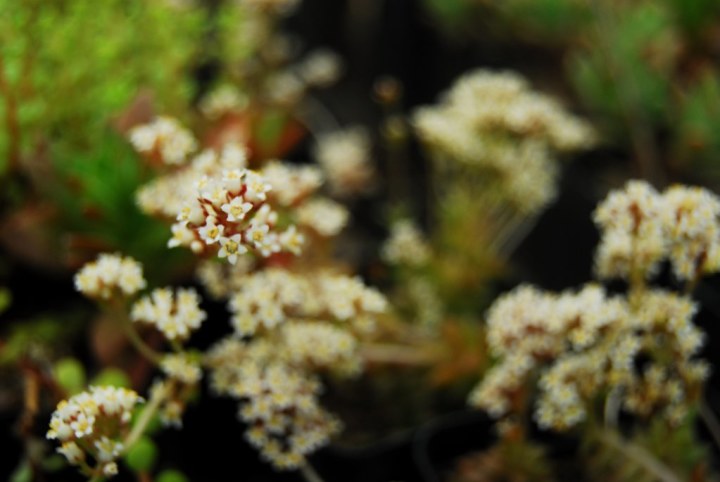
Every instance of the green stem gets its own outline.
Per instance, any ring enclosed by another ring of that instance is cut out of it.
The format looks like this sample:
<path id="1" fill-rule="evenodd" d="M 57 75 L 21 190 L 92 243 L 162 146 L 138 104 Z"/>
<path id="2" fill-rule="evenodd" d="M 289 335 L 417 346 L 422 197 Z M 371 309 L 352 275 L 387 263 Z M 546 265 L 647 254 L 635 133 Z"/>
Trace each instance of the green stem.
<path id="1" fill-rule="evenodd" d="M 122 324 L 125 330 L 127 338 L 142 355 L 156 365 L 160 364 L 162 359 L 162 355 L 149 346 L 139 335 L 132 324 L 132 322 L 128 320 L 124 320 Z"/>
<path id="2" fill-rule="evenodd" d="M 170 389 L 168 385 L 163 384 L 153 391 L 150 401 L 143 411 L 139 418 L 128 435 L 123 442 L 125 452 L 132 447 L 143 434 L 154 415 L 155 415 Z"/>
<path id="3" fill-rule="evenodd" d="M 623 440 L 615 433 L 608 430 L 601 430 L 598 438 L 601 442 L 614 449 L 620 454 L 636 463 L 661 482 L 681 482 L 681 479 L 668 467 L 646 450 L 640 446 L 631 442 Z"/>
<path id="4" fill-rule="evenodd" d="M 299 468 L 301 474 L 306 482 L 323 482 L 323 480 L 320 476 L 310 464 L 309 462 L 305 461 Z"/>

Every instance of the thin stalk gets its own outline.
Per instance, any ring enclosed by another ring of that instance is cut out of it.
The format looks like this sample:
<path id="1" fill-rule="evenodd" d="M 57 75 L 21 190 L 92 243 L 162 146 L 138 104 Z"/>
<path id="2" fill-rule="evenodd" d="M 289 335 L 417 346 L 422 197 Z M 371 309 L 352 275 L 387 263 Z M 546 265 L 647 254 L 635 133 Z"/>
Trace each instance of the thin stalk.
<path id="1" fill-rule="evenodd" d="M 604 406 L 604 412 L 603 416 L 606 427 L 615 428 L 618 424 L 618 416 L 620 408 L 620 391 L 617 387 L 612 389 L 606 398 Z"/>
<path id="2" fill-rule="evenodd" d="M 720 422 L 713 411 L 707 404 L 704 398 L 700 400 L 699 407 L 699 414 L 706 427 L 710 433 L 717 448 L 720 449 Z"/>
<path id="3" fill-rule="evenodd" d="M 300 464 L 299 470 L 302 476 L 306 482 L 323 482 L 323 480 L 320 476 L 315 470 L 309 462 L 305 461 L 301 466 Z"/>
<path id="4" fill-rule="evenodd" d="M 156 365 L 160 364 L 162 359 L 162 355 L 149 346 L 139 335 L 132 324 L 129 320 L 125 320 L 122 324 L 128 339 L 133 345 L 143 356 Z"/>
<path id="5" fill-rule="evenodd" d="M 642 467 L 650 473 L 658 480 L 662 482 L 681 482 L 681 479 L 668 467 L 650 453 L 643 448 L 633 443 L 622 440 L 619 436 L 609 430 L 604 430 L 599 433 L 599 440 L 614 449 L 620 454 L 630 459 Z"/>
<path id="6" fill-rule="evenodd" d="M 154 391 L 148 404 L 143 411 L 138 420 L 128 435 L 123 442 L 124 450 L 126 451 L 135 444 L 142 435 L 155 414 L 157 412 L 167 393 L 170 389 L 167 385 L 162 385 Z"/>

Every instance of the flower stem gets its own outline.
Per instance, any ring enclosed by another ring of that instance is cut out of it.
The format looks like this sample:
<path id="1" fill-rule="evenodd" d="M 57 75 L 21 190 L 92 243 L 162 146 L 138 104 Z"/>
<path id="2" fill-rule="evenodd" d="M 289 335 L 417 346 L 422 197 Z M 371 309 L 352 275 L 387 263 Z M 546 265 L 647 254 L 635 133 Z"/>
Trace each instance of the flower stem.
<path id="1" fill-rule="evenodd" d="M 661 482 L 681 482 L 681 479 L 668 467 L 641 446 L 624 440 L 614 432 L 609 430 L 602 430 L 599 434 L 598 439 L 606 445 L 614 449 L 620 454 L 636 463 Z"/>
<path id="2" fill-rule="evenodd" d="M 143 411 L 138 420 L 128 435 L 123 442 L 124 450 L 128 450 L 142 435 L 155 414 L 159 408 L 166 395 L 170 390 L 169 386 L 163 384 L 153 391 L 150 401 Z"/>
<path id="3" fill-rule="evenodd" d="M 305 461 L 299 468 L 300 472 L 302 476 L 306 482 L 323 482 L 323 480 L 320 476 L 315 470 L 309 462 Z"/>
<path id="4" fill-rule="evenodd" d="M 705 425 L 711 435 L 714 442 L 718 449 L 720 449 L 720 422 L 713 411 L 707 404 L 704 398 L 700 400 L 699 407 L 699 414 Z"/>
<path id="5" fill-rule="evenodd" d="M 149 346 L 139 335 L 129 320 L 125 320 L 122 324 L 125 330 L 126 335 L 128 339 L 143 356 L 156 365 L 160 364 L 162 357 L 159 353 Z"/>

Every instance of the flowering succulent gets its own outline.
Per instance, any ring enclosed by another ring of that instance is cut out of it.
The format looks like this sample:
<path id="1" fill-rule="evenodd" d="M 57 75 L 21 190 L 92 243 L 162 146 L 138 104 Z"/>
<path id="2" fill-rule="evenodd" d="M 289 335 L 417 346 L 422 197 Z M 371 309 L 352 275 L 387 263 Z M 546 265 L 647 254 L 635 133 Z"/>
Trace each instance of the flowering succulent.
<path id="1" fill-rule="evenodd" d="M 128 434 L 132 413 L 137 404 L 143 401 L 134 391 L 122 388 L 108 387 L 90 387 L 89 392 L 83 392 L 59 403 L 52 416 L 46 438 L 58 440 L 62 445 L 57 450 L 67 459 L 70 464 L 79 466 L 86 475 L 114 476 L 118 471 L 116 461 L 125 449 L 123 441 Z"/>
<path id="2" fill-rule="evenodd" d="M 548 96 L 531 91 L 526 80 L 515 73 L 478 70 L 463 75 L 444 96 L 439 106 L 418 108 L 414 116 L 415 128 L 423 142 L 435 153 L 441 169 L 447 172 L 453 165 L 485 173 L 489 186 L 521 212 L 532 213 L 539 211 L 555 197 L 557 172 L 553 153 L 579 150 L 594 144 L 594 134 L 589 125 L 564 110 L 558 102 Z"/>
<path id="3" fill-rule="evenodd" d="M 720 267 L 720 198 L 705 189 L 680 186 L 671 187 L 661 194 L 643 181 L 630 181 L 623 190 L 613 191 L 595 211 L 594 220 L 603 232 L 595 263 L 597 274 L 603 278 L 620 277 L 629 278 L 636 276 L 648 278 L 656 274 L 662 261 L 669 260 L 675 275 L 679 280 L 692 281 L 704 274 L 718 271 Z"/>

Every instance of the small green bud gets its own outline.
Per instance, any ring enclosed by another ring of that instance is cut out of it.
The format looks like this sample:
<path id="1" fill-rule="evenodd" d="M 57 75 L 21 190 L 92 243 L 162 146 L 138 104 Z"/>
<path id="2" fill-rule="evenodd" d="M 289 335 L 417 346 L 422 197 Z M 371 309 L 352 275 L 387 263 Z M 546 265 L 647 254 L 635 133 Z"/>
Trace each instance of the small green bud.
<path id="1" fill-rule="evenodd" d="M 126 388 L 130 388 L 130 381 L 127 375 L 122 371 L 116 368 L 108 368 L 103 370 L 93 379 L 92 384 L 99 386 L 110 386 Z"/>

